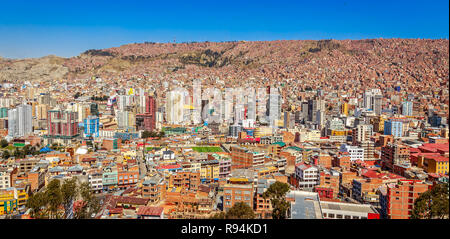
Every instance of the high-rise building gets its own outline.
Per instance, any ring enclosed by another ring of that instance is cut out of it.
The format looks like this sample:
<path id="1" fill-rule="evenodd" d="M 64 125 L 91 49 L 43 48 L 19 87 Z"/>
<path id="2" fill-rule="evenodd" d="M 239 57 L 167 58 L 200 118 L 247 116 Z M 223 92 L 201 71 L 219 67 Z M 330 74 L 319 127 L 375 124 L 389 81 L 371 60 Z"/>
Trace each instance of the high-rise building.
<path id="1" fill-rule="evenodd" d="M 429 190 L 430 187 L 431 186 L 418 180 L 401 180 L 398 184 L 394 184 L 388 185 L 387 190 L 386 196 L 382 199 L 380 197 L 380 202 L 382 211 L 384 211 L 388 218 L 393 219 L 409 219 L 411 218 L 414 202 L 421 194 Z"/>
<path id="2" fill-rule="evenodd" d="M 48 130 L 48 136 L 60 137 L 73 137 L 78 135 L 78 127 L 77 114 L 76 112 L 59 110 L 58 108 L 54 110 L 49 110 L 47 118 Z"/>
<path id="3" fill-rule="evenodd" d="M 372 110 L 375 111 L 376 107 L 379 115 L 381 112 L 381 103 L 382 97 L 381 90 L 379 89 L 373 89 L 366 91 L 363 96 L 363 108 L 368 110 Z"/>
<path id="4" fill-rule="evenodd" d="M 410 155 L 409 149 L 407 146 L 396 144 L 388 143 L 387 145 L 381 148 L 381 159 L 383 164 L 385 168 L 392 169 L 394 168 L 394 165 L 406 165 L 410 164 L 410 159 L 409 161 Z"/>
<path id="5" fill-rule="evenodd" d="M 311 99 L 313 100 L 308 100 L 308 121 L 315 122 L 317 122 L 317 112 L 318 110 L 325 111 L 325 101 L 320 99 Z"/>
<path id="6" fill-rule="evenodd" d="M 23 105 L 19 105 L 17 108 L 9 110 L 8 113 L 8 135 L 13 138 L 25 136 L 26 135 L 32 133 L 32 108 L 30 105 L 24 104 Z"/>
<path id="7" fill-rule="evenodd" d="M 413 114 L 413 103 L 409 101 L 404 101 L 402 104 L 402 115 L 408 116 L 412 116 Z"/>
<path id="8" fill-rule="evenodd" d="M 341 106 L 341 114 L 342 114 L 346 116 L 348 116 L 348 103 L 344 102 Z"/>
<path id="9" fill-rule="evenodd" d="M 357 145 L 358 142 L 366 141 L 370 140 L 371 135 L 372 137 L 373 130 L 373 126 L 369 124 L 358 124 L 354 130 L 353 128 L 352 135 L 353 145 Z"/>
<path id="10" fill-rule="evenodd" d="M 169 124 L 177 124 L 182 125 L 184 122 L 184 106 L 185 92 L 181 91 L 172 91 L 167 93 L 166 102 L 166 122 Z"/>
<path id="11" fill-rule="evenodd" d="M 399 121 L 395 121 L 395 120 L 390 119 L 384 122 L 384 134 L 387 135 L 392 135 L 395 137 L 402 137 L 403 135 L 403 122 Z"/>
<path id="12" fill-rule="evenodd" d="M 382 102 L 383 96 L 378 94 L 374 96 L 373 97 L 373 110 L 376 115 L 381 115 L 382 109 Z"/>
<path id="13" fill-rule="evenodd" d="M 84 119 L 83 123 L 84 127 L 84 136 L 87 137 L 98 137 L 99 135 L 99 118 L 96 116 L 89 115 L 88 118 Z"/>
<path id="14" fill-rule="evenodd" d="M 132 131 L 134 131 L 136 124 L 136 117 L 134 113 L 130 111 L 125 110 L 123 111 L 119 110 L 116 112 L 116 116 L 118 128 L 125 130 Z"/>
<path id="15" fill-rule="evenodd" d="M 145 109 L 143 114 L 137 114 L 136 117 L 136 126 L 137 130 L 139 130 L 154 131 L 156 127 L 156 102 L 154 97 L 152 96 L 145 96 Z"/>

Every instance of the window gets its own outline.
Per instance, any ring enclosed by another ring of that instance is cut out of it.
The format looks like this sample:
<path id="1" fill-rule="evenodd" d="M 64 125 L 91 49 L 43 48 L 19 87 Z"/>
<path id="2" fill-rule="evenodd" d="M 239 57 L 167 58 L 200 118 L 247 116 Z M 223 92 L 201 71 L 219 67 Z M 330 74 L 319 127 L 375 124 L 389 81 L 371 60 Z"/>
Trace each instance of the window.
<path id="1" fill-rule="evenodd" d="M 342 219 L 344 217 L 342 215 L 338 214 L 336 216 L 337 219 Z"/>
<path id="2" fill-rule="evenodd" d="M 328 214 L 328 217 L 331 218 L 335 218 L 334 215 L 335 214 L 330 214 L 332 213 Z"/>
<path id="3" fill-rule="evenodd" d="M 347 215 L 345 215 L 344 218 L 347 219 L 351 219 L 351 216 Z"/>
<path id="4" fill-rule="evenodd" d="M 351 218 L 355 219 L 359 219 L 359 217 L 358 216 L 354 216 Z"/>

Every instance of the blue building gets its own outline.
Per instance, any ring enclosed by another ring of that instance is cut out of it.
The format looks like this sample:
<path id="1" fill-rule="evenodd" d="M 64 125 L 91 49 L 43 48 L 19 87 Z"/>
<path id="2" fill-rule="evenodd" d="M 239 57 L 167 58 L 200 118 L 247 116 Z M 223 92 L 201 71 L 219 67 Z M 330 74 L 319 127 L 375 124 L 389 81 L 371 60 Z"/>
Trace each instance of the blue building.
<path id="1" fill-rule="evenodd" d="M 388 120 L 384 122 L 384 134 L 387 135 L 392 135 L 395 137 L 402 137 L 403 122 L 399 121 Z"/>
<path id="2" fill-rule="evenodd" d="M 436 114 L 434 114 L 430 117 L 429 117 L 428 121 L 431 125 L 433 127 L 439 127 L 441 125 L 442 121 L 442 117 Z"/>
<path id="3" fill-rule="evenodd" d="M 87 117 L 89 118 L 84 119 L 84 131 L 85 137 L 98 137 L 99 135 L 99 118 L 95 116 L 91 116 L 91 115 Z"/>

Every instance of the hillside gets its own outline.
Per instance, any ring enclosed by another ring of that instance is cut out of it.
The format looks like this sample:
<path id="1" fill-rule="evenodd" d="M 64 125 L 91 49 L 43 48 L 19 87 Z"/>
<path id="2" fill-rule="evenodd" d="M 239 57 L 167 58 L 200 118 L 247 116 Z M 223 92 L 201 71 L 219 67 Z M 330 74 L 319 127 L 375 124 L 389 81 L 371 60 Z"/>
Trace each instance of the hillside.
<path id="1" fill-rule="evenodd" d="M 449 48 L 449 40 L 391 39 L 371 39 L 367 40 L 326 40 L 314 41 L 310 40 L 292 41 L 228 42 L 218 43 L 212 42 L 190 43 L 152 43 L 130 44 L 102 50 L 88 50 L 78 56 L 70 58 L 62 58 L 51 56 L 34 59 L 12 60 L 0 58 L 0 82 L 16 82 L 65 78 L 69 80 L 75 78 L 95 76 L 106 77 L 131 77 L 145 75 L 153 76 L 182 75 L 192 77 L 202 77 L 213 76 L 223 78 L 267 78 L 271 80 L 315 78 L 325 80 L 349 78 L 362 80 L 380 78 L 403 78 L 407 81 L 413 79 L 420 81 L 430 79 L 448 80 Z"/>

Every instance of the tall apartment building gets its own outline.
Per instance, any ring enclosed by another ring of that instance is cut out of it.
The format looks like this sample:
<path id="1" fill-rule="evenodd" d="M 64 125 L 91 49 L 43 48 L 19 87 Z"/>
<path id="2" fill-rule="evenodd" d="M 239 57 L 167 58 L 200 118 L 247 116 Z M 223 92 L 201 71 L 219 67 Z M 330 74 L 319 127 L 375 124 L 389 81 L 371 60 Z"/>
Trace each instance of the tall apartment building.
<path id="1" fill-rule="evenodd" d="M 409 101 L 406 101 L 402 102 L 402 115 L 408 116 L 412 116 L 413 114 L 413 102 Z"/>
<path id="2" fill-rule="evenodd" d="M 154 131 L 156 127 L 156 102 L 154 97 L 152 96 L 145 96 L 144 99 L 145 106 L 144 113 L 136 115 L 136 126 L 137 130 L 139 130 Z"/>
<path id="3" fill-rule="evenodd" d="M 382 209 L 386 214 L 388 218 L 393 219 L 410 219 L 414 205 L 414 201 L 423 193 L 430 189 L 430 185 L 427 184 L 418 180 L 400 180 L 398 184 L 394 184 L 388 185 L 386 195 L 384 199 L 385 203 L 381 203 Z"/>
<path id="4" fill-rule="evenodd" d="M 84 129 L 84 133 L 85 137 L 99 137 L 99 117 L 90 115 L 83 121 Z"/>
<path id="5" fill-rule="evenodd" d="M 14 109 L 10 109 L 8 112 L 8 136 L 14 138 L 18 137 L 22 137 L 31 133 L 32 133 L 32 109 L 31 105 L 23 104 Z"/>
<path id="6" fill-rule="evenodd" d="M 357 145 L 358 143 L 359 142 L 366 141 L 370 140 L 371 135 L 372 137 L 373 130 L 373 126 L 369 124 L 358 124 L 354 130 L 353 128 L 352 135 L 353 145 Z"/>
<path id="7" fill-rule="evenodd" d="M 1 97 L 0 100 L 0 107 L 8 108 L 16 103 L 13 101 L 16 101 L 12 98 L 9 98 Z"/>
<path id="8" fill-rule="evenodd" d="M 362 141 L 358 142 L 357 146 L 360 148 L 364 149 L 364 160 L 374 160 L 375 144 L 373 141 L 367 140 L 366 141 Z"/>
<path id="9" fill-rule="evenodd" d="M 365 92 L 363 96 L 363 108 L 368 110 L 372 110 L 377 114 L 381 114 L 382 95 L 380 89 L 372 89 L 370 90 Z"/>
<path id="10" fill-rule="evenodd" d="M 395 137 L 402 137 L 403 135 L 403 122 L 399 121 L 395 121 L 395 120 L 390 119 L 384 122 L 384 134 L 387 135 L 392 135 Z"/>
<path id="11" fill-rule="evenodd" d="M 53 110 L 49 110 L 47 118 L 48 132 L 44 137 L 44 141 L 47 140 L 47 143 L 59 142 L 66 143 L 71 140 L 75 138 L 79 135 L 78 122 L 78 116 L 76 112 L 69 111 L 57 109 Z"/>
<path id="12" fill-rule="evenodd" d="M 381 152 L 381 159 L 385 168 L 387 168 L 392 170 L 394 165 L 401 165 L 410 164 L 410 159 L 409 161 L 410 153 L 409 149 L 407 146 L 396 144 L 388 143 L 386 146 L 382 147 Z"/>
<path id="13" fill-rule="evenodd" d="M 167 93 L 166 102 L 166 122 L 169 124 L 177 124 L 182 125 L 184 122 L 184 115 L 185 95 L 183 91 L 172 91 Z"/>
<path id="14" fill-rule="evenodd" d="M 129 111 L 125 110 L 125 111 L 118 110 L 116 113 L 117 123 L 119 129 L 127 130 L 129 131 L 133 131 L 135 130 L 136 122 L 136 117 L 134 113 L 134 112 Z"/>

